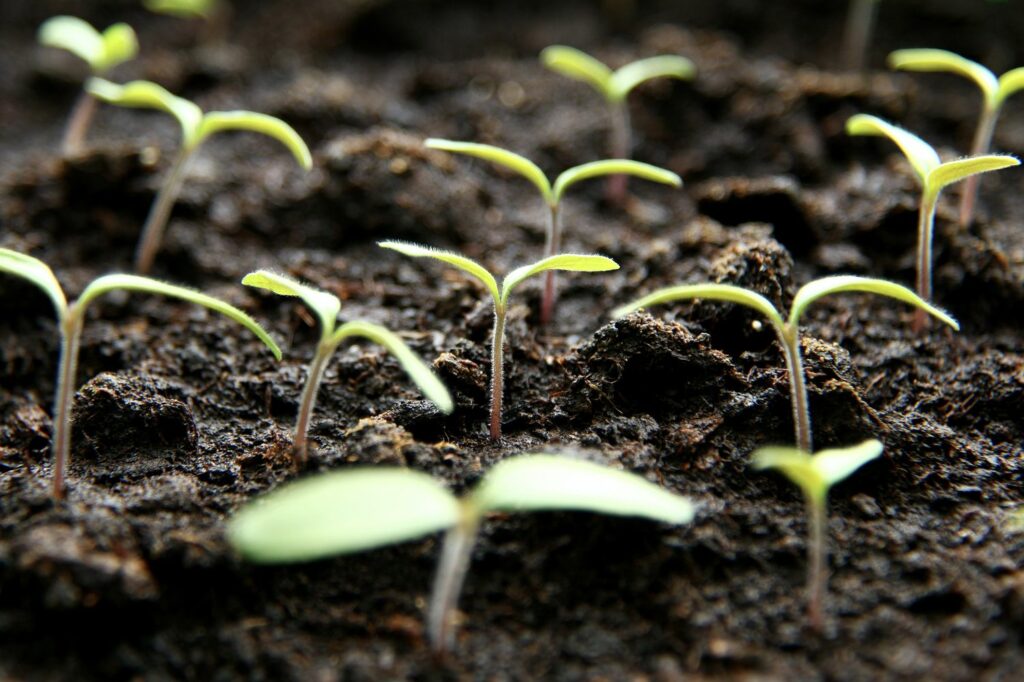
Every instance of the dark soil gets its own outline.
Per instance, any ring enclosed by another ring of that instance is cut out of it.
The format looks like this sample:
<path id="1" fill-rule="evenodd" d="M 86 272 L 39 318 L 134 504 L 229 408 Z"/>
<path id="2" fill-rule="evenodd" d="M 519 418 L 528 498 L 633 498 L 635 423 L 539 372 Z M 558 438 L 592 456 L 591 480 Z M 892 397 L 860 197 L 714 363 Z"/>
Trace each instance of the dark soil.
<path id="1" fill-rule="evenodd" d="M 154 79 L 210 108 L 250 108 L 285 117 L 303 133 L 316 154 L 315 170 L 304 175 L 278 146 L 249 135 L 211 139 L 185 186 L 154 274 L 223 296 L 267 324 L 286 351 L 278 364 L 252 336 L 202 310 L 151 297 L 109 298 L 95 306 L 85 327 L 68 500 L 56 504 L 47 495 L 57 332 L 48 300 L 30 286 L 0 278 L 0 678 L 20 680 L 719 679 L 1012 679 L 1024 664 L 1024 538 L 1008 521 L 1024 494 L 1024 212 L 1020 170 L 985 176 L 979 221 L 967 232 L 954 227 L 956 191 L 946 192 L 936 237 L 936 298 L 963 322 L 962 333 L 936 327 L 920 339 L 909 333 L 909 310 L 876 298 L 845 296 L 823 301 L 808 313 L 804 344 L 817 446 L 881 438 L 886 454 L 832 491 L 830 618 L 821 636 L 804 626 L 805 521 L 799 493 L 782 479 L 747 467 L 753 448 L 793 438 L 787 382 L 780 350 L 745 312 L 723 305 L 678 305 L 608 323 L 609 309 L 662 285 L 709 280 L 744 284 L 785 305 L 800 283 L 844 271 L 912 282 L 916 188 L 907 166 L 886 141 L 844 136 L 843 121 L 860 110 L 897 120 L 954 155 L 968 144 L 979 98 L 956 77 L 875 73 L 866 79 L 831 71 L 845 3 L 746 1 L 598 3 L 307 2 L 239 2 L 227 44 L 196 44 L 196 26 L 144 15 L 132 1 L 10 3 L 0 9 L 0 243 L 49 262 L 72 296 L 96 275 L 128 268 L 137 233 L 176 141 L 177 127 L 167 116 L 104 107 L 83 156 L 63 160 L 54 152 L 81 73 L 72 61 L 33 46 L 34 27 L 50 13 L 74 11 L 102 26 L 124 17 L 139 27 L 145 55 L 116 75 Z M 224 519 L 240 504 L 300 474 L 359 465 L 407 466 L 433 473 L 461 491 L 501 458 L 528 451 L 568 452 L 635 471 L 701 503 L 699 516 L 688 528 L 570 513 L 499 517 L 485 524 L 460 606 L 464 616 L 454 655 L 437 662 L 424 644 L 423 613 L 438 548 L 437 539 L 307 565 L 269 568 L 244 564 L 224 543 Z M 604 205 L 598 182 L 573 190 L 565 209 L 568 250 L 605 253 L 623 264 L 614 274 L 564 276 L 559 318 L 549 330 L 537 328 L 537 285 L 522 288 L 511 315 L 505 438 L 494 444 L 485 435 L 490 307 L 478 285 L 431 262 L 412 261 L 374 246 L 385 237 L 460 249 L 502 272 L 540 256 L 545 215 L 531 186 L 481 164 L 422 149 L 425 135 L 503 144 L 555 171 L 602 156 L 608 122 L 592 91 L 541 69 L 535 53 L 551 42 L 572 43 L 615 63 L 662 52 L 685 54 L 700 67 L 695 83 L 651 83 L 631 99 L 639 158 L 677 170 L 688 184 L 681 192 L 637 182 L 628 212 Z M 316 447 L 305 473 L 294 471 L 287 456 L 298 397 L 316 337 L 312 316 L 291 301 L 244 289 L 239 278 L 259 266 L 280 269 L 337 293 L 343 318 L 385 322 L 432 362 L 457 397 L 457 410 L 445 418 L 413 390 L 393 359 L 369 344 L 341 349 L 327 372 L 311 434 Z M 962 51 L 1000 71 L 1023 64 L 1024 12 L 1014 3 L 886 1 L 872 63 L 908 40 Z M 999 150 L 1024 153 L 1024 99 L 1010 102 L 995 140 Z"/>

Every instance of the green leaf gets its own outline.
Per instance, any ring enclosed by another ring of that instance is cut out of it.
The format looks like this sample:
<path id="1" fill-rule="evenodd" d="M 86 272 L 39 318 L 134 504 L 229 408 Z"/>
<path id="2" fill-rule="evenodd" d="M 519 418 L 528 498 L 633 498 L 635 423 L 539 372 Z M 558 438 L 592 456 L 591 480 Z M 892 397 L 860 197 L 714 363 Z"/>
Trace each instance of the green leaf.
<path id="1" fill-rule="evenodd" d="M 682 180 L 678 175 L 670 171 L 648 164 L 630 160 L 616 159 L 591 162 L 580 165 L 565 171 L 556 178 L 553 189 L 553 199 L 556 204 L 560 202 L 565 191 L 572 185 L 581 181 L 601 176 L 620 174 L 627 174 L 648 180 L 678 187 L 682 186 Z"/>
<path id="2" fill-rule="evenodd" d="M 587 83 L 609 100 L 612 100 L 611 85 L 613 74 L 611 69 L 595 58 L 575 48 L 561 45 L 554 45 L 546 48 L 541 52 L 540 57 L 542 64 L 549 69 L 567 77 Z"/>
<path id="3" fill-rule="evenodd" d="M 559 456 L 538 454 L 517 456 L 500 462 L 489 471 L 469 499 L 471 506 L 482 514 L 494 511 L 578 510 L 625 516 L 638 516 L 673 524 L 689 523 L 694 517 L 694 504 L 687 499 L 649 482 L 640 476 L 593 463 Z"/>
<path id="4" fill-rule="evenodd" d="M 812 456 L 801 450 L 791 447 L 767 447 L 756 450 L 752 456 L 752 466 L 758 469 L 774 468 L 779 470 L 803 490 L 804 494 L 817 504 L 823 503 L 828 491 L 831 486 L 847 477 L 866 463 L 876 458 L 881 454 L 883 447 L 880 441 L 872 439 L 851 447 L 824 450 Z"/>
<path id="5" fill-rule="evenodd" d="M 207 137 L 217 132 L 233 130 L 256 132 L 274 138 L 286 146 L 305 170 L 312 168 L 312 158 L 308 147 L 296 131 L 288 124 L 273 116 L 249 111 L 219 111 L 209 113 L 202 117 L 194 144 L 198 145 Z"/>
<path id="6" fill-rule="evenodd" d="M 340 300 L 332 294 L 301 283 L 289 277 L 265 270 L 260 270 L 247 274 L 242 281 L 243 285 L 260 288 L 280 295 L 298 297 L 318 316 L 321 324 L 321 338 L 326 340 L 334 331 L 341 305 Z"/>
<path id="7" fill-rule="evenodd" d="M 552 204 L 554 200 L 550 183 L 543 171 L 535 164 L 525 157 L 492 145 L 452 141 L 434 138 L 429 138 L 424 143 L 426 147 L 480 158 L 514 171 L 534 184 L 548 203 Z"/>
<path id="8" fill-rule="evenodd" d="M 428 257 L 442 261 L 454 266 L 475 277 L 483 283 L 491 294 L 497 306 L 500 301 L 500 294 L 497 283 L 493 275 L 482 266 L 474 261 L 457 253 L 440 250 L 420 245 L 397 241 L 383 241 L 377 243 L 380 247 L 394 250 L 411 257 Z"/>
<path id="9" fill-rule="evenodd" d="M 102 61 L 104 49 L 102 36 L 92 25 L 85 21 L 76 17 L 62 15 L 50 18 L 40 26 L 37 37 L 40 44 L 49 47 L 66 50 L 74 54 L 86 62 L 95 73 L 96 65 Z"/>
<path id="10" fill-rule="evenodd" d="M 883 444 L 875 439 L 869 439 L 858 445 L 845 448 L 821 450 L 813 456 L 814 465 L 821 474 L 823 478 L 830 486 L 846 478 L 866 463 L 880 456 L 883 450 Z"/>
<path id="11" fill-rule="evenodd" d="M 132 59 L 137 55 L 139 47 L 137 37 L 133 29 L 126 23 L 117 23 L 107 28 L 102 35 L 103 50 L 101 59 L 98 64 L 94 66 L 94 73 L 103 73 L 123 63 Z"/>
<path id="12" fill-rule="evenodd" d="M 597 255 L 561 254 L 545 258 L 535 263 L 517 268 L 512 271 L 504 278 L 501 295 L 501 307 L 505 306 L 512 289 L 527 278 L 542 272 L 553 270 L 581 272 L 604 272 L 618 269 L 619 265 L 612 259 Z"/>
<path id="13" fill-rule="evenodd" d="M 926 191 L 933 196 L 946 186 L 974 175 L 1020 165 L 1020 161 L 1013 156 L 1005 155 L 982 155 L 955 160 L 943 163 L 929 172 L 925 182 Z"/>
<path id="14" fill-rule="evenodd" d="M 890 68 L 902 70 L 925 72 L 947 72 L 957 74 L 970 79 L 981 89 L 987 105 L 994 104 L 999 88 L 999 83 L 993 73 L 982 65 L 947 50 L 935 49 L 902 49 L 890 53 L 887 59 Z"/>
<path id="15" fill-rule="evenodd" d="M 1024 67 L 1018 67 L 1003 74 L 999 79 L 999 84 L 998 93 L 996 97 L 996 105 L 1000 106 L 1006 98 L 1019 91 L 1024 89 Z"/>
<path id="16" fill-rule="evenodd" d="M 758 293 L 733 285 L 708 283 L 706 284 L 682 285 L 660 289 L 628 304 L 619 307 L 612 311 L 612 317 L 617 318 L 622 317 L 638 309 L 672 301 L 694 299 L 720 300 L 740 304 L 755 309 L 766 317 L 780 333 L 786 327 L 781 315 L 769 300 Z"/>
<path id="17" fill-rule="evenodd" d="M 410 540 L 454 526 L 460 519 L 461 505 L 453 495 L 428 475 L 406 469 L 369 468 L 328 473 L 289 484 L 243 507 L 228 523 L 227 536 L 232 545 L 249 560 L 266 563 L 279 563 L 303 561 L 359 551 Z"/>
<path id="18" fill-rule="evenodd" d="M 870 135 L 887 137 L 898 145 L 914 169 L 923 185 L 929 173 L 941 163 L 938 155 L 932 147 L 915 135 L 907 131 L 892 125 L 876 117 L 858 113 L 846 121 L 846 130 L 849 135 Z"/>
<path id="19" fill-rule="evenodd" d="M 610 99 L 614 101 L 621 101 L 625 99 L 631 90 L 640 84 L 653 78 L 666 77 L 684 80 L 692 80 L 696 73 L 696 67 L 692 61 L 681 56 L 669 55 L 664 55 L 638 60 L 626 65 L 615 71 L 611 78 L 609 87 Z"/>
<path id="20" fill-rule="evenodd" d="M 395 356 L 401 366 L 426 397 L 430 400 L 445 414 L 450 414 L 453 409 L 453 403 L 448 390 L 427 364 L 422 361 L 405 343 L 400 337 L 382 326 L 362 321 L 353 321 L 341 325 L 333 335 L 332 342 L 336 344 L 347 338 L 354 336 L 361 336 L 383 346 Z"/>
<path id="21" fill-rule="evenodd" d="M 4 272 L 27 280 L 42 290 L 52 301 L 56 309 L 58 320 L 63 321 L 66 315 L 68 306 L 63 291 L 50 268 L 43 262 L 33 257 L 5 248 L 0 248 L 0 272 Z"/>
<path id="22" fill-rule="evenodd" d="M 790 311 L 789 324 L 796 328 L 800 318 L 810 304 L 823 296 L 845 292 L 857 292 L 878 294 L 899 300 L 924 310 L 933 316 L 959 331 L 959 325 L 956 320 L 940 309 L 928 303 L 907 287 L 884 280 L 848 275 L 841 275 L 818 279 L 801 287 L 796 294 Z"/>
<path id="23" fill-rule="evenodd" d="M 151 12 L 170 15 L 182 18 L 194 18 L 209 19 L 216 10 L 219 0 L 143 0 L 144 7 Z"/>
<path id="24" fill-rule="evenodd" d="M 219 299 L 191 289 L 140 276 L 125 274 L 113 274 L 98 278 L 89 284 L 74 304 L 83 308 L 96 298 L 111 291 L 120 290 L 156 294 L 178 299 L 197 304 L 219 313 L 244 326 L 256 335 L 271 351 L 278 360 L 282 358 L 281 350 L 267 332 L 247 314 L 235 307 Z"/>
<path id="25" fill-rule="evenodd" d="M 182 129 L 183 145 L 188 149 L 193 149 L 198 142 L 197 138 L 203 117 L 201 109 L 193 103 L 172 94 L 162 87 L 154 83 L 146 81 L 132 81 L 122 86 L 100 78 L 91 78 L 86 84 L 86 90 L 96 97 L 106 102 L 120 106 L 139 108 L 150 108 L 160 110 L 170 114 L 177 119 Z"/>

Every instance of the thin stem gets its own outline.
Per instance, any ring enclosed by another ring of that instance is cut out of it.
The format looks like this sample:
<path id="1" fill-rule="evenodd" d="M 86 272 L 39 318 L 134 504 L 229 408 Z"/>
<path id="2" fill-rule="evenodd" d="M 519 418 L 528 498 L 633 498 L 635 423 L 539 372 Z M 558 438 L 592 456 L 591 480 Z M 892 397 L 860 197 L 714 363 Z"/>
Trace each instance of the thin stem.
<path id="1" fill-rule="evenodd" d="M 503 384 L 503 359 L 505 318 L 506 312 L 503 305 L 495 305 L 495 322 L 493 330 L 492 347 L 491 409 L 490 414 L 490 437 L 495 440 L 501 438 L 501 427 Z"/>
<path id="2" fill-rule="evenodd" d="M 628 104 L 625 99 L 611 105 L 612 126 L 611 133 L 611 159 L 630 159 L 632 152 L 632 140 Z M 608 177 L 606 188 L 606 197 L 609 202 L 617 206 L 622 206 L 626 201 L 628 176 L 624 174 L 616 174 Z"/>
<path id="3" fill-rule="evenodd" d="M 561 224 L 559 207 L 557 204 L 550 207 L 550 218 L 547 231 L 544 257 L 550 257 L 558 254 L 561 248 Z M 545 276 L 544 290 L 541 305 L 541 313 L 540 320 L 542 325 L 547 325 L 552 318 L 557 292 L 556 272 L 550 269 Z"/>
<path id="4" fill-rule="evenodd" d="M 322 340 L 317 347 L 301 397 L 292 448 L 294 461 L 298 464 L 306 461 L 308 446 L 308 432 L 313 411 L 321 382 L 334 347 Z"/>
<path id="5" fill-rule="evenodd" d="M 932 298 L 932 243 L 937 196 L 926 194 L 922 195 L 919 213 L 917 256 L 916 285 L 918 295 L 923 299 L 930 302 Z M 923 310 L 917 307 L 914 314 L 913 331 L 917 333 L 923 332 L 929 326 L 929 315 Z"/>
<path id="6" fill-rule="evenodd" d="M 79 352 L 83 323 L 84 311 L 73 303 L 61 324 L 62 335 L 53 425 L 54 430 L 53 443 L 54 467 L 52 486 L 52 496 L 56 499 L 63 499 L 65 473 L 70 460 L 70 445 L 72 429 L 72 410 L 75 391 Z"/>
<path id="7" fill-rule="evenodd" d="M 859 72 L 864 71 L 868 46 L 874 26 L 878 0 L 850 0 L 846 21 L 843 44 L 843 65 L 848 71 Z"/>
<path id="8" fill-rule="evenodd" d="M 801 450 L 808 453 L 812 452 L 812 439 L 809 407 L 800 347 L 799 332 L 797 328 L 787 325 L 784 330 L 778 330 L 780 341 L 784 351 L 790 382 L 790 388 L 793 417 L 797 446 Z"/>
<path id="9" fill-rule="evenodd" d="M 827 526 L 825 499 L 807 498 L 807 510 L 809 522 L 808 551 L 808 619 L 812 628 L 820 633 L 824 628 L 824 606 L 827 578 L 826 570 L 827 548 L 826 526 Z"/>
<path id="10" fill-rule="evenodd" d="M 66 157 L 80 152 L 98 104 L 98 100 L 86 91 L 82 91 L 78 97 L 67 122 L 62 143 L 62 151 Z"/>
<path id="11" fill-rule="evenodd" d="M 135 256 L 135 268 L 138 273 L 145 274 L 149 272 L 161 243 L 163 234 L 172 209 L 182 186 L 188 161 L 191 157 L 192 150 L 184 146 L 179 152 L 155 199 L 141 233 Z"/>
<path id="12" fill-rule="evenodd" d="M 432 649 L 438 654 L 443 654 L 453 647 L 455 631 L 454 614 L 470 561 L 478 529 L 478 520 L 467 512 L 466 518 L 448 532 L 445 537 L 431 596 L 428 612 L 428 636 Z"/>
<path id="13" fill-rule="evenodd" d="M 990 106 L 986 103 L 984 107 L 974 139 L 971 152 L 972 156 L 987 154 L 990 149 L 999 112 L 999 108 Z M 968 177 L 965 181 L 965 185 L 961 196 L 959 212 L 960 225 L 965 228 L 969 226 L 973 219 L 974 208 L 980 182 L 980 173 Z"/>

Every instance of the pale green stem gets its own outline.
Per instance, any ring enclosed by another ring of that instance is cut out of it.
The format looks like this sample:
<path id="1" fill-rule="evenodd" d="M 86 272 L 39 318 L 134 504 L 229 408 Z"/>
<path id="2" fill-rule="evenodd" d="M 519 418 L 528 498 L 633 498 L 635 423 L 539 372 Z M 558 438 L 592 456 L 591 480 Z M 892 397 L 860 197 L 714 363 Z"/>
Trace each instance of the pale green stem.
<path id="1" fill-rule="evenodd" d="M 495 440 L 501 438 L 501 425 L 503 390 L 503 363 L 504 337 L 506 310 L 503 305 L 495 303 L 495 322 L 493 330 L 492 347 L 491 407 L 490 416 L 490 437 Z"/>
<path id="2" fill-rule="evenodd" d="M 559 205 L 550 205 L 550 217 L 547 230 L 544 257 L 549 257 L 557 255 L 561 248 L 561 222 Z M 546 326 L 552 318 L 557 294 L 556 289 L 556 273 L 553 269 L 546 272 L 541 307 L 540 323 Z"/>
<path id="3" fill-rule="evenodd" d="M 991 107 L 986 103 L 984 107 L 974 139 L 971 152 L 972 156 L 987 154 L 990 149 L 999 112 L 999 107 Z M 961 226 L 965 228 L 969 226 L 973 219 L 974 208 L 980 182 L 980 173 L 967 177 L 961 196 L 959 216 Z"/>
<path id="4" fill-rule="evenodd" d="M 52 488 L 52 496 L 56 499 L 61 499 L 64 494 L 65 473 L 70 460 L 70 446 L 72 431 L 72 409 L 75 390 L 80 344 L 85 311 L 75 303 L 69 307 L 61 326 L 62 335 L 53 423 L 53 454 L 54 458 Z"/>
<path id="5" fill-rule="evenodd" d="M 145 274 L 149 272 L 161 243 L 163 234 L 172 209 L 181 189 L 184 180 L 186 168 L 193 150 L 183 145 L 176 158 L 155 199 L 141 233 L 135 256 L 135 268 L 138 273 Z"/>
<path id="6" fill-rule="evenodd" d="M 926 193 L 922 195 L 919 214 L 916 279 L 917 294 L 926 301 L 930 302 L 932 298 L 932 250 L 933 232 L 937 201 L 937 194 L 933 195 Z M 929 326 L 929 316 L 923 309 L 917 308 L 914 313 L 913 330 L 919 334 Z"/>
<path id="7" fill-rule="evenodd" d="M 843 45 L 843 65 L 848 71 L 857 72 L 863 71 L 866 63 L 866 55 L 874 25 L 878 0 L 850 0 L 846 21 Z"/>
<path id="8" fill-rule="evenodd" d="M 62 143 L 62 151 L 65 156 L 75 155 L 81 151 L 86 135 L 97 108 L 98 100 L 86 91 L 82 91 L 78 97 L 67 122 Z"/>
<path id="9" fill-rule="evenodd" d="M 812 628 L 820 633 L 824 628 L 824 605 L 826 592 L 827 574 L 826 568 L 827 558 L 827 534 L 826 501 L 824 497 L 807 497 L 807 510 L 809 522 L 808 537 L 808 619 Z"/>
<path id="10" fill-rule="evenodd" d="M 479 523 L 475 514 L 466 512 L 460 523 L 448 531 L 443 542 L 442 552 L 434 582 L 427 618 L 428 639 L 433 650 L 440 655 L 451 649 L 454 643 L 455 627 L 454 616 L 460 594 L 462 589 L 475 542 Z"/>
<path id="11" fill-rule="evenodd" d="M 797 447 L 807 453 L 812 453 L 812 437 L 809 407 L 800 347 L 799 330 L 794 326 L 788 324 L 782 329 L 777 329 L 779 339 L 784 351 L 789 378 L 792 410 Z"/>
<path id="12" fill-rule="evenodd" d="M 335 347 L 322 339 L 317 347 L 301 397 L 292 449 L 294 461 L 300 463 L 306 460 L 308 445 L 308 432 L 314 407 L 320 386 L 329 360 Z"/>
<path id="13" fill-rule="evenodd" d="M 632 141 L 628 103 L 624 98 L 623 100 L 611 104 L 612 127 L 611 132 L 611 159 L 630 159 L 632 154 Z M 606 197 L 613 205 L 620 206 L 625 203 L 627 192 L 627 174 L 616 174 L 608 177 L 606 188 Z"/>

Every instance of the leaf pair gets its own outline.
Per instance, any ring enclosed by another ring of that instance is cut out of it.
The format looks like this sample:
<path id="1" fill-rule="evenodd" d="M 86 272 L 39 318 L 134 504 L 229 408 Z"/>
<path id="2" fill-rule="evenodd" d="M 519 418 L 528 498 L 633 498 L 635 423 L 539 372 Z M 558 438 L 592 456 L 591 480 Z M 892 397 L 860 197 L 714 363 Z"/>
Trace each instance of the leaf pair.
<path id="1" fill-rule="evenodd" d="M 624 101 L 630 92 L 641 83 L 654 78 L 665 77 L 691 81 L 697 71 L 693 62 L 683 57 L 672 55 L 657 56 L 632 62 L 614 71 L 597 59 L 575 48 L 554 44 L 544 49 L 539 57 L 546 67 L 567 77 L 587 83 L 604 96 L 609 102 L 616 103 Z"/>
<path id="2" fill-rule="evenodd" d="M 130 26 L 124 23 L 113 24 L 101 33 L 85 20 L 69 16 L 57 16 L 49 19 L 41 25 L 38 34 L 38 42 L 45 46 L 67 50 L 85 61 L 94 75 L 103 74 L 122 63 L 132 59 L 138 54 L 138 44 L 136 34 Z"/>
<path id="3" fill-rule="evenodd" d="M 798 448 L 786 447 L 766 447 L 757 449 L 752 456 L 752 465 L 757 469 L 775 468 L 779 470 L 802 490 L 807 499 L 814 504 L 824 504 L 829 488 L 846 478 L 866 463 L 880 456 L 884 446 L 880 441 L 873 439 L 852 447 L 822 450 L 812 455 Z"/>
<path id="4" fill-rule="evenodd" d="M 891 52 L 887 60 L 890 67 L 894 69 L 921 72 L 946 72 L 960 75 L 973 81 L 983 93 L 986 108 L 997 111 L 1009 96 L 1024 89 L 1024 67 L 1015 68 L 998 77 L 991 71 L 982 65 L 947 50 L 935 49 L 904 49 Z"/>

